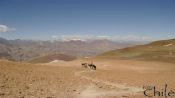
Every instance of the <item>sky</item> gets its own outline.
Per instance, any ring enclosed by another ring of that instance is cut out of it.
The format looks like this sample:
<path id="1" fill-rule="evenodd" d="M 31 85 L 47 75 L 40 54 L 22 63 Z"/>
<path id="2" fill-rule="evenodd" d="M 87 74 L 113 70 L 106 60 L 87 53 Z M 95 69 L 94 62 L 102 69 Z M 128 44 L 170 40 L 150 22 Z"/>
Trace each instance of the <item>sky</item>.
<path id="1" fill-rule="evenodd" d="M 175 38 L 175 0 L 0 0 L 0 36 L 9 39 L 29 39 L 42 40 L 63 39 L 65 40 L 70 39 L 86 39 L 90 38 L 103 39 L 103 38 L 115 40 L 151 40 L 168 39 Z"/>

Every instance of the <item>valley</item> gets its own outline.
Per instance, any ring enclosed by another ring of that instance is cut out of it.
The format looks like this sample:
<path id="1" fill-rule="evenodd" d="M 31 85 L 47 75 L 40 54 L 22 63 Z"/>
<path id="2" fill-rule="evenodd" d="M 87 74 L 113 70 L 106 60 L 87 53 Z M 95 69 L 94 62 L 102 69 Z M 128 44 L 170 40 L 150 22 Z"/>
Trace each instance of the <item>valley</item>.
<path id="1" fill-rule="evenodd" d="M 156 87 L 157 90 L 161 90 L 167 84 L 170 90 L 174 90 L 175 84 L 175 78 L 174 80 L 175 72 L 175 65 L 173 61 L 174 57 L 173 51 L 174 47 L 174 39 L 173 44 L 167 47 L 160 45 L 160 43 L 168 44 L 163 42 L 165 41 L 160 41 L 159 44 L 156 44 L 153 49 L 148 48 L 152 43 L 147 45 L 137 46 L 130 47 L 111 51 L 100 55 L 90 57 L 74 58 L 70 58 L 66 55 L 53 55 L 45 56 L 38 58 L 31 62 L 19 62 L 2 59 L 0 61 L 0 97 L 3 98 L 147 98 L 147 96 L 143 93 L 151 87 Z M 161 61 L 157 59 L 152 59 L 152 51 L 158 51 L 161 50 L 167 51 L 166 53 L 155 52 L 155 53 L 161 53 L 156 56 L 161 56 Z M 83 68 L 81 64 L 84 63 L 92 63 L 96 66 L 97 70 L 93 70 L 88 68 Z M 162 60 L 163 58 L 167 57 L 168 50 L 173 52 L 169 57 L 169 61 Z M 155 98 L 164 98 L 158 94 L 152 97 Z M 147 92 L 148 95 L 153 95 L 153 92 Z M 143 56 L 144 53 L 147 53 L 147 56 Z M 170 41 L 166 40 L 170 43 L 173 43 Z M 138 54 L 136 55 L 132 55 L 130 54 Z M 59 59 L 60 57 L 65 59 Z M 149 56 L 149 59 L 146 57 Z"/>

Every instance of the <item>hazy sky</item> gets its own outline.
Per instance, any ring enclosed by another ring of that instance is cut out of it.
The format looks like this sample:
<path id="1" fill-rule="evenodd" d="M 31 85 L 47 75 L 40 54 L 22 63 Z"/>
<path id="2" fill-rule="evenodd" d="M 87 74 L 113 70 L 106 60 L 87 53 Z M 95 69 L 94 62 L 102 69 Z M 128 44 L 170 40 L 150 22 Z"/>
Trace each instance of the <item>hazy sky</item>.
<path id="1" fill-rule="evenodd" d="M 130 39 L 137 40 L 162 39 L 175 38 L 175 0 L 0 0 L 0 36 L 9 39 L 14 39 L 18 38 L 23 39 L 42 39 L 44 40 L 56 38 L 84 38 L 91 37 L 119 39 L 126 40 Z"/>

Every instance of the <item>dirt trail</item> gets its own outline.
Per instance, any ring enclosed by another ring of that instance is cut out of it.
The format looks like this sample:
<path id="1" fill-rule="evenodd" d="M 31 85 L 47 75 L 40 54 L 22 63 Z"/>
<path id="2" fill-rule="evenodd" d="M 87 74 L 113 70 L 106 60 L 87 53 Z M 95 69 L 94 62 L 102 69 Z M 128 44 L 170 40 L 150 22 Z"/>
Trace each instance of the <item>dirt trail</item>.
<path id="1" fill-rule="evenodd" d="M 91 70 L 84 70 L 82 71 L 76 72 L 75 75 L 76 76 L 80 77 L 84 79 L 92 81 L 92 82 L 87 88 L 83 90 L 79 96 L 76 97 L 79 98 L 100 98 L 98 97 L 102 98 L 104 97 L 106 98 L 108 96 L 123 97 L 128 97 L 125 95 L 133 95 L 138 94 L 144 90 L 138 87 L 130 86 L 129 86 L 126 84 L 114 83 L 107 81 L 102 80 L 89 77 L 84 75 L 83 73 L 86 73 L 95 72 Z M 99 83 L 103 85 L 103 86 L 107 86 L 111 88 L 113 89 L 111 90 L 100 89 L 94 84 L 99 84 Z"/>

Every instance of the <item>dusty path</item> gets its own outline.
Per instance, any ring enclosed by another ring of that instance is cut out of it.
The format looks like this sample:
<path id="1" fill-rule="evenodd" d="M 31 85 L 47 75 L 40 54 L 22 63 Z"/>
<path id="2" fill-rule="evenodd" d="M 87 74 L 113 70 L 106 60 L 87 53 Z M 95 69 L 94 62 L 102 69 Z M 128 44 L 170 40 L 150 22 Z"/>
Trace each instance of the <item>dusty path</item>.
<path id="1" fill-rule="evenodd" d="M 94 63 L 98 66 L 96 71 L 93 70 L 80 68 L 81 66 L 80 64 L 85 61 L 81 60 L 77 60 L 70 62 L 59 63 L 49 64 L 50 65 L 58 66 L 67 67 L 71 69 L 75 69 L 75 72 L 74 70 L 72 75 L 71 73 L 72 78 L 76 78 L 74 79 L 76 80 L 71 82 L 75 85 L 75 89 L 79 92 L 72 95 L 74 96 L 69 98 L 146 98 L 143 93 L 143 89 L 141 89 L 145 86 L 155 85 L 160 88 L 166 83 L 167 83 L 169 87 L 174 87 L 174 85 L 175 81 L 173 76 L 175 71 L 175 67 L 174 64 L 173 64 L 158 62 L 135 61 L 129 60 L 121 60 L 97 59 L 93 59 Z"/>
<path id="2" fill-rule="evenodd" d="M 86 89 L 82 91 L 80 95 L 77 96 L 77 98 L 104 98 L 113 96 L 114 97 L 115 95 L 115 98 L 118 97 L 127 97 L 127 95 L 135 95 L 141 93 L 143 89 L 138 87 L 130 86 L 126 85 L 128 84 L 113 83 L 109 81 L 102 80 L 89 77 L 84 75 L 86 73 L 91 73 L 96 71 L 90 70 L 82 70 L 84 71 L 75 72 L 75 76 L 81 77 L 81 78 L 92 81 L 92 82 L 89 86 L 88 85 Z M 98 83 L 99 84 L 103 85 L 103 87 L 107 87 L 107 89 L 100 87 L 98 87 Z M 99 89 L 100 88 L 102 89 Z"/>
<path id="3" fill-rule="evenodd" d="M 168 85 L 168 87 L 175 87 L 174 82 L 175 84 L 174 74 L 175 76 L 175 68 L 174 64 L 163 63 L 155 62 L 141 62 L 137 61 L 115 60 L 101 60 L 93 62 L 97 65 L 97 70 L 84 69 L 80 67 L 81 61 L 77 61 L 56 63 L 47 65 L 43 64 L 32 64 L 17 62 L 4 61 L 0 61 L 0 98 L 146 98 L 141 91 L 143 90 L 142 87 L 146 85 L 150 86 L 155 84 L 160 90 L 166 82 Z M 158 98 L 157 96 L 152 98 Z"/>

